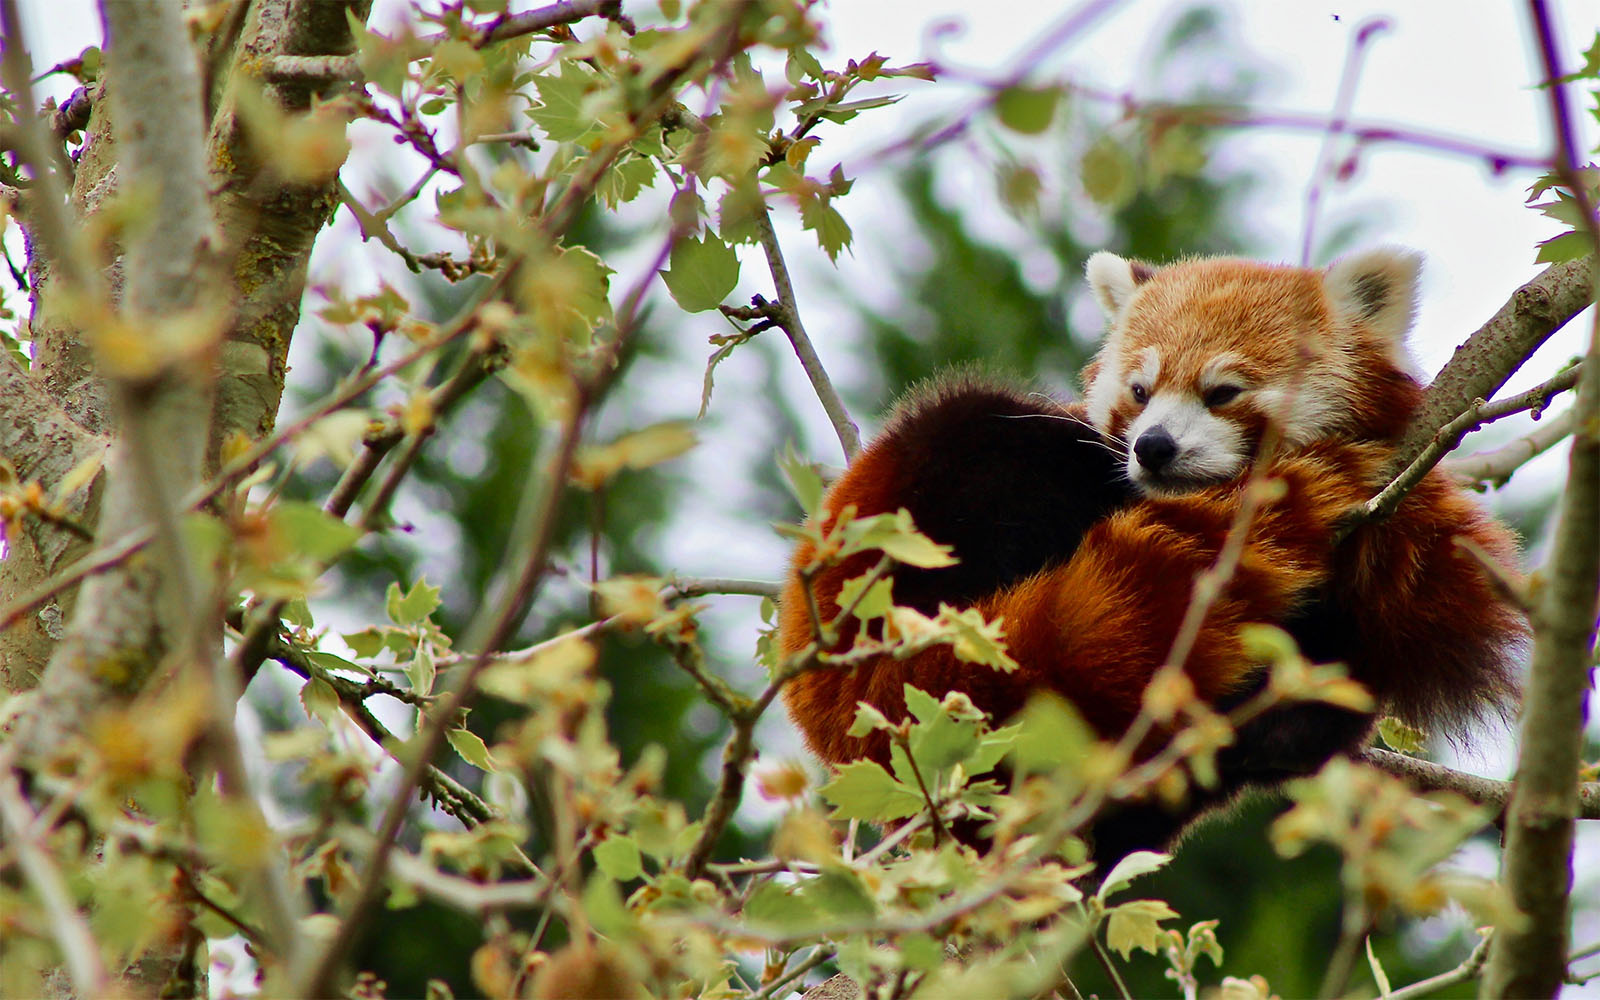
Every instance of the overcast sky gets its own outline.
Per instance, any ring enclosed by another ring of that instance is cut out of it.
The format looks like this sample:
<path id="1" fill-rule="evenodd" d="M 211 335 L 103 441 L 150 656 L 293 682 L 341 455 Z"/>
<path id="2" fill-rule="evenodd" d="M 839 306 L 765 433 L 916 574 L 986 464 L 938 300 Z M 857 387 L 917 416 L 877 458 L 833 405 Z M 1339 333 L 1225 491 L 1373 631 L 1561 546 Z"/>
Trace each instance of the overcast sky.
<path id="1" fill-rule="evenodd" d="M 1458 136 L 1497 148 L 1539 154 L 1550 147 L 1548 119 L 1523 5 L 1499 0 L 1406 0 L 1389 4 L 1260 0 L 1222 5 L 1243 52 L 1270 67 L 1259 100 L 1270 108 L 1324 114 L 1331 110 L 1350 36 L 1368 18 L 1384 15 L 1392 26 L 1368 52 L 1354 103 L 1354 118 L 1391 122 Z M 1380 220 L 1371 232 L 1376 241 L 1414 247 L 1426 256 L 1421 309 L 1412 348 L 1429 374 L 1519 286 L 1537 273 L 1533 245 L 1559 232 L 1555 225 L 1522 205 L 1531 175 L 1517 170 L 1495 177 L 1481 161 L 1387 144 L 1367 151 L 1354 178 L 1326 190 L 1322 218 L 1363 210 Z M 879 50 L 897 63 L 936 57 L 985 76 L 1006 73 L 1009 59 L 1073 7 L 1067 4 L 930 0 L 835 0 L 824 13 L 835 46 L 827 64 Z M 890 272 L 887 256 L 904 251 L 892 237 L 875 238 L 874 205 L 883 201 L 892 179 L 886 165 L 861 161 L 903 122 L 969 101 L 973 92 L 954 82 L 931 86 L 906 83 L 901 113 L 872 113 L 870 128 L 827 132 L 820 159 L 843 160 L 858 182 L 841 208 L 862 237 L 835 271 L 791 222 L 786 227 L 799 296 L 825 362 L 844 354 L 849 326 L 828 309 L 834 284 Z M 1252 200 L 1249 217 L 1239 222 L 1270 259 L 1299 260 L 1306 188 L 1318 155 L 1320 136 L 1262 129 L 1235 134 L 1219 152 L 1273 178 Z M 1151 98 L 1168 97 L 1132 75 L 1142 51 L 1184 5 L 1163 0 L 1127 0 L 1043 64 L 1035 80 L 1074 79 Z M 21 0 L 37 66 L 49 66 L 99 38 L 98 19 L 89 0 Z M 1598 18 L 1593 0 L 1555 3 L 1569 68 L 1593 39 Z M 1511 385 L 1525 387 L 1547 377 L 1563 359 L 1578 352 L 1589 327 L 1585 316 L 1558 335 Z M 1558 448 L 1513 482 L 1513 489 L 1534 489 L 1564 469 L 1565 448 Z M 998 211 L 982 225 L 996 241 L 1007 241 L 1011 224 Z M 1507 758 L 1495 753 L 1473 769 L 1504 774 Z M 724 565 L 722 571 L 772 576 L 773 567 Z M 739 546 L 718 538 L 717 558 L 737 560 Z M 771 561 L 775 544 L 752 547 L 751 562 Z M 1586 149 L 1595 146 L 1595 119 L 1582 115 Z M 1589 823 L 1583 833 L 1593 858 L 1600 828 Z M 815 441 L 830 437 L 817 412 Z M 1600 996 L 1600 981 L 1581 993 Z M 624 9 L 655 6 L 625 0 Z M 537 5 L 514 0 L 514 10 Z"/>

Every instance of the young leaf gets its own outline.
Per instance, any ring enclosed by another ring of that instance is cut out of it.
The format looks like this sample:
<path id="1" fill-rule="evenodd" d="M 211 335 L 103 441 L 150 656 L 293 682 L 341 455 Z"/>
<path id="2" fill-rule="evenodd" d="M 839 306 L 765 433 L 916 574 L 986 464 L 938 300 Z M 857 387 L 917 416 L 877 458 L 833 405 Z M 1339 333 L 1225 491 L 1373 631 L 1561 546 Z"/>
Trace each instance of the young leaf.
<path id="1" fill-rule="evenodd" d="M 1147 899 L 1130 901 L 1111 909 L 1108 914 L 1106 934 L 1107 945 L 1127 959 L 1135 948 L 1156 954 L 1166 937 L 1159 925 L 1159 921 L 1179 916 L 1164 901 Z"/>
<path id="2" fill-rule="evenodd" d="M 949 632 L 955 656 L 964 661 L 987 666 L 1006 673 L 1016 670 L 1020 665 L 1007 653 L 1002 620 L 986 621 L 978 608 L 970 608 L 959 611 L 947 605 L 941 605 L 938 621 L 940 626 Z"/>
<path id="3" fill-rule="evenodd" d="M 596 124 L 596 116 L 584 107 L 585 98 L 594 85 L 596 77 L 573 62 L 565 62 L 558 74 L 537 76 L 533 82 L 539 93 L 540 106 L 527 111 L 528 116 L 555 142 L 576 141 Z"/>
<path id="4" fill-rule="evenodd" d="M 274 534 L 293 553 L 319 563 L 327 563 L 343 553 L 361 537 L 360 529 L 328 514 L 315 504 L 299 501 L 279 501 L 272 506 L 268 514 L 268 522 Z"/>
<path id="5" fill-rule="evenodd" d="M 801 932 L 817 923 L 818 916 L 815 905 L 790 887 L 777 882 L 768 881 L 763 883 L 753 892 L 745 903 L 742 912 L 743 918 L 752 925 L 784 932 Z"/>
<path id="6" fill-rule="evenodd" d="M 909 512 L 902 508 L 897 511 L 854 520 L 844 528 L 846 544 L 841 556 L 867 549 L 878 549 L 905 564 L 922 568 L 935 568 L 954 565 L 957 561 L 950 546 L 935 543 L 917 530 Z"/>
<path id="7" fill-rule="evenodd" d="M 802 199 L 800 206 L 803 229 L 816 232 L 819 246 L 835 264 L 839 253 L 850 246 L 853 236 L 850 226 L 827 199 L 813 197 Z"/>
<path id="8" fill-rule="evenodd" d="M 576 483 L 586 489 L 596 490 L 623 469 L 643 469 L 679 456 L 694 446 L 697 440 L 694 431 L 683 421 L 668 421 L 638 430 L 625 435 L 610 444 L 583 449 L 575 458 L 572 476 Z"/>
<path id="9" fill-rule="evenodd" d="M 669 268 L 660 273 L 675 301 L 688 313 L 713 309 L 722 303 L 737 285 L 740 269 L 737 253 L 709 230 L 701 240 L 687 235 L 674 245 L 669 258 Z"/>
<path id="10" fill-rule="evenodd" d="M 420 576 L 408 591 L 402 592 L 397 584 L 391 583 L 386 590 L 386 611 L 391 621 L 402 627 L 414 625 L 428 618 L 441 604 L 440 595 L 442 588 L 428 585 Z"/>
<path id="11" fill-rule="evenodd" d="M 1059 88 L 1053 87 L 1034 88 L 1018 86 L 1011 86 L 1002 91 L 996 99 L 996 112 L 1001 122 L 1014 131 L 1029 135 L 1041 133 L 1050 126 L 1061 93 Z"/>
<path id="12" fill-rule="evenodd" d="M 465 761 L 478 769 L 488 772 L 494 772 L 499 770 L 482 739 L 467 729 L 453 729 L 446 732 L 446 737 L 450 744 Z"/>
<path id="13" fill-rule="evenodd" d="M 872 731 L 882 730 L 886 731 L 896 729 L 896 725 L 889 720 L 885 714 L 875 707 L 864 701 L 857 703 L 857 712 L 853 723 L 847 734 L 854 737 L 863 737 L 869 735 Z"/>
<path id="14" fill-rule="evenodd" d="M 426 644 L 419 643 L 411 660 L 406 669 L 407 677 L 415 694 L 424 695 L 431 695 L 436 675 L 436 669 L 432 653 Z"/>
<path id="15" fill-rule="evenodd" d="M 819 875 L 803 884 L 800 895 L 809 902 L 824 916 L 839 920 L 857 920 L 870 919 L 877 910 L 871 895 L 857 874 L 849 868 L 830 867 L 824 869 Z"/>
<path id="16" fill-rule="evenodd" d="M 312 678 L 303 685 L 299 694 L 300 701 L 309 718 L 330 725 L 339 713 L 339 696 L 328 682 L 320 678 Z"/>
<path id="17" fill-rule="evenodd" d="M 853 616 L 862 621 L 883 617 L 893 605 L 892 592 L 892 579 L 885 577 L 867 584 L 871 573 L 848 580 L 841 588 L 836 601 L 842 609 L 854 604 Z M 867 589 L 862 596 L 863 586 Z"/>
<path id="18" fill-rule="evenodd" d="M 1103 903 L 1109 895 L 1140 876 L 1151 873 L 1163 867 L 1171 861 L 1171 855 L 1152 851 L 1136 851 L 1121 859 L 1107 875 L 1097 894 L 1098 900 Z"/>
<path id="19" fill-rule="evenodd" d="M 1041 692 L 1032 696 L 1019 716 L 1012 752 L 1012 766 L 1021 774 L 1033 774 L 1053 771 L 1070 762 L 1081 761 L 1094 740 L 1093 732 L 1075 709 L 1066 701 L 1053 693 Z M 1075 773 L 1076 768 L 1064 768 L 1065 773 Z"/>
<path id="20" fill-rule="evenodd" d="M 920 793 L 897 781 L 877 763 L 870 761 L 858 761 L 837 767 L 837 777 L 819 789 L 820 794 L 835 806 L 835 817 L 880 822 L 913 816 L 923 808 L 924 801 Z"/>
<path id="21" fill-rule="evenodd" d="M 620 883 L 639 878 L 643 873 L 643 869 L 640 848 L 632 838 L 622 835 L 613 834 L 596 846 L 593 852 L 596 863 L 605 874 Z"/>
<path id="22" fill-rule="evenodd" d="M 1380 720 L 1378 727 L 1378 734 L 1385 745 L 1398 753 L 1414 756 L 1422 752 L 1426 744 L 1426 733 L 1391 716 L 1387 716 Z"/>
<path id="23" fill-rule="evenodd" d="M 777 461 L 790 487 L 791 492 L 799 502 L 808 519 L 814 520 L 820 509 L 823 492 L 823 483 L 814 466 L 804 461 L 795 451 L 792 444 L 787 445 Z"/>
<path id="24" fill-rule="evenodd" d="M 1372 947 L 1371 936 L 1368 935 L 1365 942 L 1366 954 L 1380 996 L 1385 996 L 1392 992 L 1392 987 L 1388 977 Z"/>

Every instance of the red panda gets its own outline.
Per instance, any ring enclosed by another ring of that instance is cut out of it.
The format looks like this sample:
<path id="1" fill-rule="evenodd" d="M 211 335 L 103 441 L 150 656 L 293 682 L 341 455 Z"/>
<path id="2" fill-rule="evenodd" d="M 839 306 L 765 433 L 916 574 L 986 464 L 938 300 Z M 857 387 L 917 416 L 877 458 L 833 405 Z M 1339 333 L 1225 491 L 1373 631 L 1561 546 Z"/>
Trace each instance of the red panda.
<path id="1" fill-rule="evenodd" d="M 1385 712 L 1425 728 L 1455 731 L 1486 710 L 1503 710 L 1516 693 L 1512 664 L 1528 630 L 1525 618 L 1454 543 L 1462 535 L 1504 566 L 1514 565 L 1517 547 L 1510 533 L 1437 470 L 1385 521 L 1361 525 L 1335 547 L 1336 524 L 1380 486 L 1381 469 L 1421 398 L 1422 386 L 1409 372 L 1403 343 L 1415 309 L 1418 258 L 1406 252 L 1378 249 L 1315 271 L 1226 258 L 1190 260 L 1159 268 L 1100 252 L 1087 265 L 1088 282 L 1110 321 L 1107 340 L 1084 372 L 1085 403 L 1060 404 L 992 378 L 950 375 L 911 393 L 823 498 L 823 529 L 847 506 L 863 516 L 906 508 L 925 535 L 953 547 L 959 563 L 940 569 L 892 569 L 894 600 L 931 615 L 942 602 L 1003 619 L 1015 671 L 1004 673 L 959 661 L 948 647 L 801 674 L 784 691 L 789 712 L 812 750 L 827 763 L 889 758 L 886 734 L 848 736 L 858 701 L 900 719 L 906 682 L 939 696 L 957 689 L 1002 721 L 1041 688 L 1063 695 L 1105 738 L 1120 736 L 1140 710 L 1144 687 L 1169 652 L 1190 599 L 1192 580 L 1215 562 L 1243 497 L 1243 481 L 1271 424 L 1281 437 L 1268 471 L 1287 488 L 1252 520 L 1242 558 L 1183 665 L 1199 696 L 1222 710 L 1260 690 L 1266 674 L 1241 648 L 1240 626 L 1261 621 L 1287 628 L 1311 659 L 1344 661 Z M 1097 822 L 1090 835 L 1098 860 L 1168 844 L 1198 815 L 1244 788 L 1312 772 L 1334 755 L 1364 746 L 1376 716 L 1320 703 L 1278 706 L 1245 725 L 1219 759 L 1221 788 L 1198 791 L 1175 813 L 1153 804 L 1124 806 Z M 780 602 L 779 643 L 786 655 L 804 650 L 815 637 L 800 575 L 816 551 L 801 541 Z M 811 588 L 823 622 L 836 616 L 841 585 L 871 568 L 878 554 L 863 553 L 812 574 Z M 850 648 L 855 623 L 839 622 L 834 652 Z"/>

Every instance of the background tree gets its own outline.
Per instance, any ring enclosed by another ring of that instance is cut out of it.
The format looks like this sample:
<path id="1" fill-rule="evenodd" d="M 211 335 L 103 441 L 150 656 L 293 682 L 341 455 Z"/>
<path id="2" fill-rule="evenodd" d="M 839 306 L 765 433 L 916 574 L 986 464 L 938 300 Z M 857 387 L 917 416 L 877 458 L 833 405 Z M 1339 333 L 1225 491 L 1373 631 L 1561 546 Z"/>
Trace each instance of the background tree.
<path id="1" fill-rule="evenodd" d="M 772 595 L 771 580 L 682 578 L 676 554 L 753 529 L 708 517 L 795 520 L 772 459 L 819 403 L 838 442 L 808 441 L 804 457 L 834 465 L 859 442 L 857 423 L 916 379 L 978 356 L 1065 387 L 1098 335 L 1071 322 L 1082 260 L 1108 228 L 1116 250 L 1150 258 L 1252 249 L 1232 221 L 1249 179 L 1209 161 L 1218 125 L 1264 123 L 1251 101 L 1254 74 L 1204 10 L 1178 18 L 1150 55 L 1154 80 L 1179 59 L 1208 66 L 1209 87 L 1150 105 L 1032 74 L 1106 4 L 1070 13 L 956 117 L 904 129 L 903 148 L 929 154 L 963 133 L 990 158 L 999 201 L 1058 263 L 1059 287 L 1040 288 L 938 195 L 937 174 L 919 157 L 900 184 L 928 254 L 893 278 L 915 310 L 864 309 L 858 339 L 869 365 L 839 392 L 810 343 L 785 259 L 836 258 L 850 246 L 851 177 L 820 153 L 841 127 L 891 127 L 894 95 L 931 84 L 939 68 L 820 50 L 818 11 L 788 1 L 634 5 L 580 0 L 512 14 L 490 0 L 423 11 L 375 33 L 366 4 L 259 0 L 176 11 L 158 3 L 104 4 L 105 47 L 57 68 L 82 84 L 57 106 L 42 104 L 15 0 L 0 0 L 5 38 L 4 194 L 25 258 L 0 367 L 0 663 L 8 692 L 0 799 L 4 992 L 204 994 L 207 944 L 260 973 L 239 980 L 274 995 L 784 995 L 837 969 L 892 996 L 981 982 L 986 992 L 1197 992 L 1225 943 L 1230 971 L 1265 974 L 1284 995 L 1342 991 L 1371 923 L 1370 896 L 1425 906 L 1453 898 L 1502 930 L 1492 989 L 1550 993 L 1566 970 L 1568 887 L 1539 880 L 1570 856 L 1570 815 L 1600 813 L 1594 787 L 1573 798 L 1579 719 L 1542 720 L 1544 792 L 1512 813 L 1511 899 L 1540 918 L 1520 930 L 1496 888 L 1430 867 L 1487 820 L 1451 799 L 1426 805 L 1376 773 L 1336 771 L 1298 791 L 1286 828 L 1335 824 L 1329 789 L 1363 788 L 1367 818 L 1411 831 L 1393 841 L 1346 836 L 1290 867 L 1261 850 L 1273 803 L 1207 829 L 1130 902 L 1125 883 L 1165 863 L 1147 856 L 1085 900 L 1053 860 L 1106 791 L 1059 769 L 1063 722 L 1046 714 L 1002 730 L 926 705 L 914 743 L 950 771 L 935 800 L 860 770 L 824 788 L 835 834 L 800 770 L 770 760 L 752 775 L 757 726 L 784 681 L 816 658 L 749 666 L 754 616 L 726 609 Z M 1538 172 L 1545 211 L 1574 229 L 1542 252 L 1552 267 L 1514 296 L 1439 378 L 1412 437 L 1424 469 L 1497 410 L 1480 406 L 1540 343 L 1592 299 L 1593 188 L 1570 135 L 1575 113 L 1549 92 L 1563 146 L 1543 161 L 1421 133 L 1388 137 Z M 1577 429 L 1559 544 L 1541 591 L 1539 704 L 1574 707 L 1593 640 L 1595 427 L 1569 418 L 1545 448 Z M 1011 745 L 1061 798 L 1028 804 L 1045 833 L 1033 863 L 959 855 L 930 839 L 931 813 L 958 812 L 988 795 L 960 778 Z M 362 288 L 333 261 L 311 272 L 314 241 L 341 212 L 409 269 L 403 285 Z M 726 317 L 704 377 L 705 422 L 667 400 L 705 360 L 683 346 L 681 314 L 713 315 Z M 1393 933 L 1376 939 L 1374 974 L 1409 983 L 1473 950 L 1458 940 L 1407 952 Z M 1375 752 L 1368 763 L 1502 807 L 1506 787 Z M 1594 413 L 1593 363 L 1556 375 L 1520 403 L 1540 409 L 1584 378 L 1573 413 Z M 747 781 L 786 805 L 777 819 L 734 821 Z M 711 488 L 671 463 L 699 437 L 719 468 Z M 1561 72 L 1544 5 L 1532 5 L 1551 80 Z M 784 462 L 802 504 L 817 486 L 806 462 Z M 1332 134 L 1367 135 L 1339 114 L 1308 124 Z M 1502 455 L 1478 461 L 1488 482 L 1517 468 Z M 903 529 L 881 540 L 908 555 L 922 542 Z M 1165 933 L 1173 912 L 1219 920 Z M 750 355 L 762 358 L 752 385 L 729 376 Z M 784 388 L 797 357 L 812 398 Z M 1487 953 L 1478 948 L 1453 981 L 1469 983 Z M 790 216 L 817 250 L 778 235 Z M 748 306 L 729 299 L 742 280 L 762 291 Z M 1573 81 L 1593 91 L 1597 48 Z M 308 361 L 286 382 L 292 343 Z"/>

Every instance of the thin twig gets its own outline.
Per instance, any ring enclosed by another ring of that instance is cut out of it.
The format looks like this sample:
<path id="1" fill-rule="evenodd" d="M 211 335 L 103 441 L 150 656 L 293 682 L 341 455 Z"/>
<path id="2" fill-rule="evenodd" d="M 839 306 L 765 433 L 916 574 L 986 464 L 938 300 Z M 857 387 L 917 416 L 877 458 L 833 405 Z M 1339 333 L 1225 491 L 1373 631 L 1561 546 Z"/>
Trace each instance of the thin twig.
<path id="1" fill-rule="evenodd" d="M 1307 190 L 1300 266 L 1311 267 L 1314 248 L 1316 226 L 1324 184 L 1334 174 L 1333 155 L 1336 142 L 1345 132 L 1364 58 L 1372 42 L 1379 34 L 1392 28 L 1392 23 L 1386 18 L 1376 17 L 1367 20 L 1357 27 L 1348 47 L 1337 90 L 1332 115 L 1323 139 Z"/>
<path id="2" fill-rule="evenodd" d="M 1380 1000 L 1413 1000 L 1476 978 L 1480 975 L 1488 956 L 1493 935 L 1492 931 L 1486 933 L 1462 963 L 1453 969 L 1381 995 Z"/>
<path id="3" fill-rule="evenodd" d="M 1116 967 L 1109 952 L 1099 938 L 1098 928 L 1089 934 L 1088 938 L 1092 951 L 1102 968 L 1106 973 L 1121 1000 L 1134 1000 L 1134 996 Z"/>
<path id="4" fill-rule="evenodd" d="M 1436 431 L 1427 445 L 1405 469 L 1360 509 L 1335 537 L 1341 538 L 1357 525 L 1389 517 L 1403 500 L 1450 451 L 1454 450 L 1465 435 L 1486 423 L 1528 410 L 1541 411 L 1553 396 L 1575 386 L 1584 368 L 1581 363 L 1572 366 L 1544 383 L 1517 395 L 1492 402 L 1478 401 Z"/>
<path id="5" fill-rule="evenodd" d="M 61 951 L 76 995 L 85 998 L 103 996 L 107 986 L 107 975 L 99 954 L 99 946 L 85 917 L 79 910 L 66 881 L 46 848 L 33 838 L 34 814 L 26 802 L 7 755 L 0 762 L 0 827 L 8 830 L 7 842 L 16 855 L 23 877 L 38 896 L 48 919 L 54 939 Z"/>
<path id="6" fill-rule="evenodd" d="M 1555 416 L 1541 420 L 1533 431 L 1499 447 L 1459 458 L 1449 458 L 1440 464 L 1455 482 L 1467 486 L 1485 485 L 1496 488 L 1503 487 L 1515 473 L 1534 458 L 1558 444 L 1575 430 L 1577 410 L 1572 406 Z"/>
<path id="7" fill-rule="evenodd" d="M 389 364 L 363 372 L 327 396 L 300 419 L 282 427 L 230 463 L 208 483 L 182 499 L 182 509 L 190 510 L 210 502 L 250 473 L 285 443 L 298 437 L 325 416 L 350 404 L 379 382 L 472 331 L 476 325 L 476 311 L 481 302 L 504 285 L 508 272 L 501 272 L 489 280 L 455 318 L 435 335 Z M 155 530 L 144 527 L 80 557 L 72 565 L 0 610 L 0 630 L 11 626 L 32 609 L 88 577 L 117 566 L 151 543 Z"/>
<path id="8" fill-rule="evenodd" d="M 897 740 L 903 752 L 927 807 L 927 812 L 933 825 L 934 844 L 936 848 L 951 836 L 939 813 L 939 805 L 923 776 L 920 767 L 911 751 L 908 740 Z"/>
<path id="9" fill-rule="evenodd" d="M 777 996 L 792 983 L 801 979 L 809 972 L 835 957 L 837 950 L 830 946 L 819 944 L 807 959 L 761 989 L 755 996 L 755 1000 L 768 1000 Z"/>
<path id="10" fill-rule="evenodd" d="M 1449 791 L 1479 804 L 1493 806 L 1503 811 L 1509 801 L 1514 787 L 1512 782 L 1481 777 L 1432 762 L 1376 748 L 1368 748 L 1354 755 L 1355 760 L 1377 768 L 1401 779 L 1418 792 Z M 1600 820 L 1600 782 L 1587 782 L 1579 785 L 1579 819 Z"/>
<path id="11" fill-rule="evenodd" d="M 1370 931 L 1371 922 L 1363 904 L 1348 893 L 1344 903 L 1344 912 L 1340 938 L 1333 952 L 1318 992 L 1318 998 L 1329 1000 L 1342 995 L 1355 968 L 1362 946 Z"/>
<path id="12" fill-rule="evenodd" d="M 785 333 L 838 437 L 847 460 L 853 460 L 860 447 L 860 435 L 830 380 L 803 326 L 790 278 L 769 213 L 763 203 L 753 215 L 782 311 L 777 321 Z"/>

